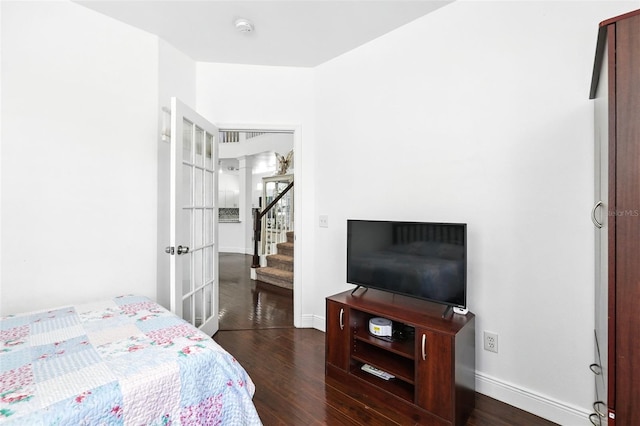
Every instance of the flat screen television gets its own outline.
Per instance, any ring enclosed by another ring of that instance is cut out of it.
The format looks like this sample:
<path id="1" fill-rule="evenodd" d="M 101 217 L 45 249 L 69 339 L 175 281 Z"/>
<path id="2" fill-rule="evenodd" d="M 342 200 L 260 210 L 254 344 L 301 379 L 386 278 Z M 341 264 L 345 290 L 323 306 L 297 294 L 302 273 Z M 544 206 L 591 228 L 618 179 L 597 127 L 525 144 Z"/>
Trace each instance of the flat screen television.
<path id="1" fill-rule="evenodd" d="M 427 300 L 452 307 L 466 308 L 466 278 L 467 272 L 466 224 L 454 223 L 408 222 L 348 219 L 347 224 L 347 282 L 358 286 L 354 291 L 361 287 L 376 289 Z"/>

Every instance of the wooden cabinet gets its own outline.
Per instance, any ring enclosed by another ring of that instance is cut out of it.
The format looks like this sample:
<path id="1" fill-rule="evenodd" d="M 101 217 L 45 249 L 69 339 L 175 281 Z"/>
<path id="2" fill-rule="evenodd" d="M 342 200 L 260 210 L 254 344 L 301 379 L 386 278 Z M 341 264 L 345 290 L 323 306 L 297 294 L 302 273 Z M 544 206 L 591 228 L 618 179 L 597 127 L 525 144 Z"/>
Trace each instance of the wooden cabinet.
<path id="1" fill-rule="evenodd" d="M 353 295 L 348 291 L 326 298 L 326 375 L 347 392 L 365 398 L 372 398 L 387 404 L 392 411 L 397 410 L 415 419 L 417 424 L 438 425 L 463 425 L 473 410 L 475 402 L 475 317 L 471 312 L 466 315 L 453 314 L 443 319 L 444 306 L 422 300 L 371 289 L 360 289 Z M 392 320 L 394 333 L 391 339 L 385 339 L 371 335 L 369 331 L 369 320 L 375 316 Z M 387 381 L 363 370 L 365 363 L 395 376 Z"/>
<path id="2" fill-rule="evenodd" d="M 453 383 L 452 352 L 453 346 L 449 335 L 433 332 L 427 329 L 417 328 L 415 341 L 416 347 L 415 352 L 418 356 L 416 364 L 416 381 L 422 384 L 416 390 L 416 403 L 423 408 L 443 418 L 451 418 L 452 410 L 452 402 L 450 392 L 443 392 L 441 384 L 445 383 L 449 384 Z"/>
<path id="3" fill-rule="evenodd" d="M 326 324 L 327 334 L 330 334 L 335 343 L 330 346 L 326 344 L 326 363 L 336 366 L 338 368 L 345 370 L 348 368 L 349 358 L 349 320 L 347 307 L 343 304 L 331 301 L 327 301 L 326 308 Z"/>
<path id="4" fill-rule="evenodd" d="M 640 417 L 640 336 L 637 331 L 640 327 L 637 303 L 640 299 L 640 146 L 640 41 L 640 10 L 601 22 L 599 30 L 590 96 L 595 102 L 596 182 L 596 201 L 592 213 L 596 228 L 595 351 L 594 363 L 591 367 L 595 377 L 596 395 L 590 420 L 594 424 L 624 425 L 635 424 Z"/>

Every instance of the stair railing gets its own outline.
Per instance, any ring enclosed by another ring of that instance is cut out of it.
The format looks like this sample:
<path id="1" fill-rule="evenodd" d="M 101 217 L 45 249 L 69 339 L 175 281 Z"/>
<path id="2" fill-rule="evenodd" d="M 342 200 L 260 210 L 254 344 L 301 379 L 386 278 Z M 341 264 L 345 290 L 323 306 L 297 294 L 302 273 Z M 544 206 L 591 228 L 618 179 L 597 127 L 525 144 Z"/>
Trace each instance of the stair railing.
<path id="1" fill-rule="evenodd" d="M 254 223 L 253 227 L 254 235 L 254 252 L 252 260 L 252 268 L 260 268 L 260 258 L 258 250 L 258 244 L 261 238 L 262 228 L 262 220 L 269 212 L 280 200 L 289 190 L 293 188 L 294 182 L 292 181 L 282 192 L 278 194 L 274 200 L 267 206 L 262 211 L 256 210 L 254 216 Z"/>

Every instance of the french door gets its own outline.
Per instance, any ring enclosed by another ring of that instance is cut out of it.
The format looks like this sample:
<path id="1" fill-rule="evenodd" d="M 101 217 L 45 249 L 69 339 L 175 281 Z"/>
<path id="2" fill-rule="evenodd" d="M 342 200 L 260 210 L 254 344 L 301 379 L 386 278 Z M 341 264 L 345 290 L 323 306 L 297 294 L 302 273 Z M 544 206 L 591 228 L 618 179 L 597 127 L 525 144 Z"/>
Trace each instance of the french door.
<path id="1" fill-rule="evenodd" d="M 218 235 L 217 204 L 218 182 L 217 173 L 218 157 L 217 128 L 176 98 L 172 98 L 171 103 L 170 235 L 170 306 L 170 310 L 210 336 L 216 333 L 219 327 L 218 316 L 219 307 L 218 290 Z"/>

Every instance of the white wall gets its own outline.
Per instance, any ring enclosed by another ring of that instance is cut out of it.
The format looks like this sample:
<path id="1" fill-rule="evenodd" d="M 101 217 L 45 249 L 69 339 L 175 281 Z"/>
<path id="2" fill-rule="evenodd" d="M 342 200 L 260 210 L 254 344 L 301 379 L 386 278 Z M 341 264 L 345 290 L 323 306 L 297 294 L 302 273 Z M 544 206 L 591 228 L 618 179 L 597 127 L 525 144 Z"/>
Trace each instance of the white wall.
<path id="1" fill-rule="evenodd" d="M 220 207 L 239 207 L 239 197 L 240 189 L 238 172 L 233 173 L 224 171 L 219 174 L 218 181 L 219 203 Z"/>
<path id="2" fill-rule="evenodd" d="M 125 25 L 70 2 L 2 2 L 2 207 L 1 312 L 5 314 L 129 293 L 156 297 L 156 169 L 157 97 L 157 38 Z"/>
<path id="3" fill-rule="evenodd" d="M 582 2 L 456 2 L 364 46 L 316 68 L 316 214 L 328 214 L 330 227 L 316 232 L 314 250 L 318 259 L 311 286 L 315 315 L 324 316 L 324 296 L 353 287 L 345 284 L 346 219 L 351 218 L 468 222 L 468 307 L 476 313 L 478 390 L 563 424 L 587 424 L 586 416 L 594 397 L 593 376 L 587 366 L 593 362 L 593 228 L 588 217 L 593 199 L 593 111 L 588 93 L 598 25 L 604 19 L 633 9 L 633 4 Z M 482 350 L 482 330 L 499 333 L 499 354 Z"/>
<path id="4" fill-rule="evenodd" d="M 245 243 L 246 235 L 245 229 L 246 227 L 244 222 L 220 222 L 218 226 L 219 230 L 218 237 L 219 251 L 229 253 L 250 253 Z M 234 172 L 226 172 L 223 170 L 218 176 L 218 187 L 219 200 L 218 202 L 220 206 L 224 205 L 223 197 L 227 196 L 227 207 L 233 207 L 240 208 L 240 179 L 238 171 Z M 241 169 L 241 173 L 246 172 Z"/>
<path id="5" fill-rule="evenodd" d="M 160 38 L 158 44 L 158 103 L 156 110 L 158 117 L 158 135 L 162 134 L 162 127 L 169 127 L 170 114 L 163 110 L 170 110 L 172 97 L 176 97 L 186 104 L 193 108 L 195 107 L 196 90 L 195 85 L 195 61 Z M 158 209 L 157 213 L 158 221 L 156 254 L 157 258 L 157 301 L 167 309 L 170 305 L 170 256 L 164 252 L 163 248 L 170 245 L 170 213 L 169 209 L 170 197 L 170 142 L 167 137 L 163 140 L 159 135 L 157 142 L 157 155 L 158 171 L 157 175 L 158 195 Z"/>

